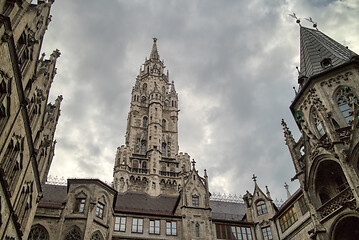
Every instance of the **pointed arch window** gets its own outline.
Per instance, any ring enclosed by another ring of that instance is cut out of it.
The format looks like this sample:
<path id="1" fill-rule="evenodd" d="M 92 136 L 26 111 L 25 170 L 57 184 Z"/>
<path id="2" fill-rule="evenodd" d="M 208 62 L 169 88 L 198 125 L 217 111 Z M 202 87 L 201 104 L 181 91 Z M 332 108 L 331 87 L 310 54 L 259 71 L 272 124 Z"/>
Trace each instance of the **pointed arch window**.
<path id="1" fill-rule="evenodd" d="M 166 120 L 164 119 L 162 119 L 162 130 L 165 131 L 166 129 Z"/>
<path id="2" fill-rule="evenodd" d="M 337 103 L 340 110 L 345 120 L 348 125 L 351 125 L 352 117 L 352 104 L 357 104 L 358 102 L 358 100 L 356 96 L 352 92 L 350 87 L 344 86 L 337 91 L 336 98 Z"/>
<path id="3" fill-rule="evenodd" d="M 161 152 L 162 150 L 162 156 L 166 156 L 166 143 L 162 143 L 162 147 Z"/>
<path id="4" fill-rule="evenodd" d="M 143 140 L 141 142 L 141 154 L 146 154 L 146 142 L 147 141 Z"/>
<path id="5" fill-rule="evenodd" d="M 96 232 L 92 235 L 91 240 L 102 240 L 103 238 L 99 231 Z"/>
<path id="6" fill-rule="evenodd" d="M 31 230 L 29 234 L 29 239 L 49 239 L 49 235 L 47 230 L 41 225 L 37 224 L 31 228 Z"/>
<path id="7" fill-rule="evenodd" d="M 322 137 L 325 133 L 323 126 L 316 112 L 314 111 L 312 111 L 312 116 L 315 127 L 319 135 L 319 137 Z"/>
<path id="8" fill-rule="evenodd" d="M 148 123 L 148 118 L 149 117 L 145 116 L 144 115 L 143 120 L 142 126 L 145 128 L 147 127 Z"/>
<path id="9" fill-rule="evenodd" d="M 199 223 L 196 223 L 195 228 L 196 237 L 200 237 L 200 234 Z"/>
<path id="10" fill-rule="evenodd" d="M 265 202 L 263 200 L 259 200 L 261 201 L 258 201 L 256 205 L 258 217 L 259 216 L 267 213 L 267 208 Z"/>
<path id="11" fill-rule="evenodd" d="M 79 231 L 75 228 L 74 228 L 66 235 L 65 240 L 81 240 L 81 235 Z"/>

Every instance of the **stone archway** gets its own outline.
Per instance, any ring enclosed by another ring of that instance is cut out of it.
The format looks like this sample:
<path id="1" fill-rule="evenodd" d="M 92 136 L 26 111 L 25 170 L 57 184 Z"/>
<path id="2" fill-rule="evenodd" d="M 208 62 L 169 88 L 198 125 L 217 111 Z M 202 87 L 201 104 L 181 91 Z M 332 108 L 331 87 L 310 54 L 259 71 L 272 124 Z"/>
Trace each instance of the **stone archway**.
<path id="1" fill-rule="evenodd" d="M 335 226 L 333 231 L 333 235 L 332 239 L 335 240 L 358 240 L 359 238 L 359 218 L 354 216 L 349 216 L 340 220 Z"/>

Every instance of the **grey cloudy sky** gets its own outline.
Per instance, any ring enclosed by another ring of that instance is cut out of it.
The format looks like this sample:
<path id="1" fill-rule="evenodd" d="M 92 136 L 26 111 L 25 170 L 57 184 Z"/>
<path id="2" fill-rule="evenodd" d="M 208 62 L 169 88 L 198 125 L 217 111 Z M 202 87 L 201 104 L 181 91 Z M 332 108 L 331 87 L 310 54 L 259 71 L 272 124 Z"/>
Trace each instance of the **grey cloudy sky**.
<path id="1" fill-rule="evenodd" d="M 297 86 L 297 73 L 295 67 L 299 65 L 299 27 L 288 14 L 294 12 L 301 18 L 303 26 L 312 27 L 304 18 L 313 17 L 322 31 L 359 54 L 359 41 L 358 0 L 331 1 L 323 0 L 253 0 L 249 1 L 233 0 L 108 0 L 104 1 L 88 0 L 57 0 L 52 7 L 52 21 L 46 34 L 43 49 L 48 55 L 57 47 L 62 54 L 57 63 L 58 72 L 51 91 L 51 101 L 61 94 L 64 98 L 61 107 L 62 111 L 56 134 L 57 142 L 55 156 L 50 172 L 51 176 L 86 178 L 98 178 L 111 182 L 116 148 L 124 143 L 124 138 L 131 90 L 141 65 L 149 55 L 152 45 L 152 37 L 157 37 L 159 53 L 170 73 L 170 80 L 174 80 L 180 101 L 179 132 L 180 151 L 186 152 L 197 161 L 197 167 L 203 175 L 204 167 L 208 170 L 211 192 L 243 195 L 246 190 L 253 191 L 252 173 L 256 173 L 260 187 L 268 186 L 273 198 L 285 198 L 284 182 L 289 182 L 291 193 L 299 187 L 298 182 L 290 183 L 290 178 L 294 176 L 294 168 L 284 140 L 280 122 L 283 117 L 298 140 L 299 134 L 288 108 L 294 97 L 293 86 Z"/>

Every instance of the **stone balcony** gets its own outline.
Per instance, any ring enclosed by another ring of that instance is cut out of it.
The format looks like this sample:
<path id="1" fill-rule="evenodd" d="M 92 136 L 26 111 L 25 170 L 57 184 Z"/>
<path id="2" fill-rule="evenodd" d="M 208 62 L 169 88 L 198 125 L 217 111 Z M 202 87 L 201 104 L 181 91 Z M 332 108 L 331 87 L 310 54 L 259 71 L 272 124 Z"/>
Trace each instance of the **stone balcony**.
<path id="1" fill-rule="evenodd" d="M 343 208 L 349 203 L 353 201 L 354 200 L 354 196 L 350 188 L 351 187 L 346 187 L 346 188 L 334 197 L 325 203 L 319 208 L 317 210 L 318 214 L 319 213 L 322 220 L 337 211 Z"/>

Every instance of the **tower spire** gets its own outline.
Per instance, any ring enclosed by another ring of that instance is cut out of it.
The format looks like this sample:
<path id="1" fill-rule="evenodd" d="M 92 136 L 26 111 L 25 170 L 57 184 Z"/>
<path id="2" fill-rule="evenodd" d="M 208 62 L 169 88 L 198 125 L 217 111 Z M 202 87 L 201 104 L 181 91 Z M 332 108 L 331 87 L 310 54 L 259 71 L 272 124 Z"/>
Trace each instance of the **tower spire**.
<path id="1" fill-rule="evenodd" d="M 159 56 L 157 48 L 157 43 L 156 45 L 157 40 L 158 39 L 154 37 L 153 40 L 153 44 L 150 56 L 150 59 L 154 59 L 159 60 Z"/>

